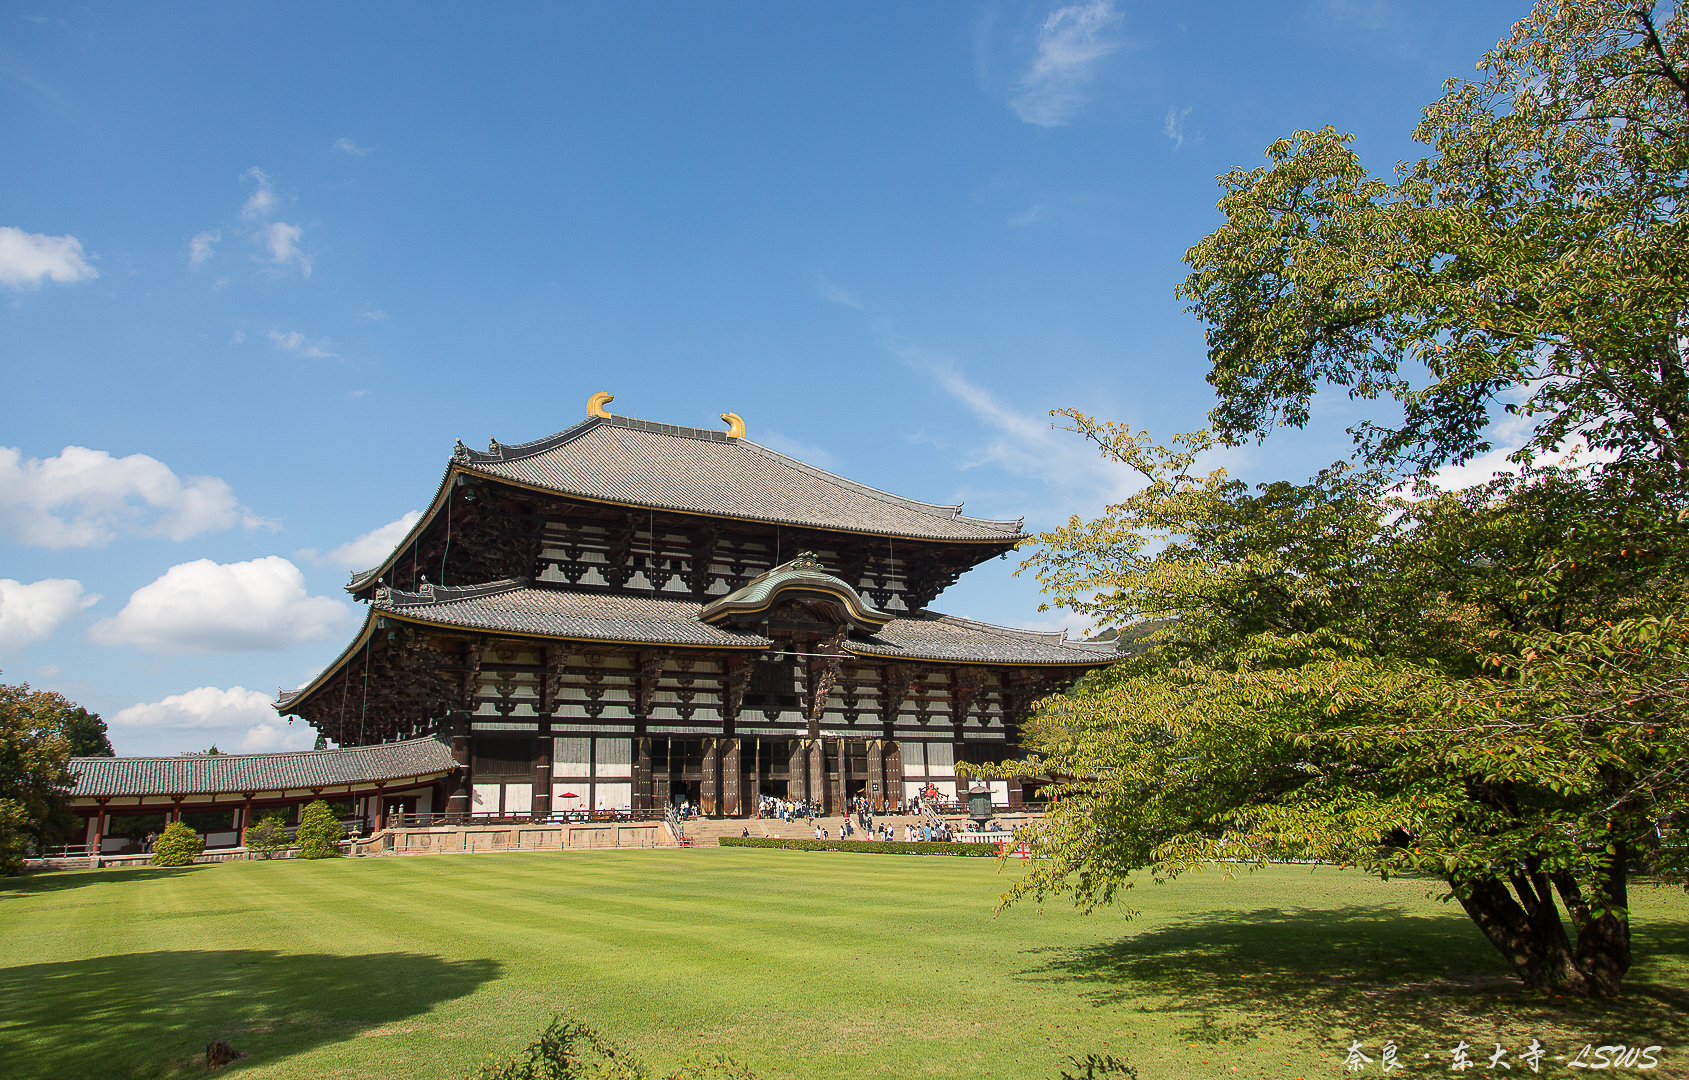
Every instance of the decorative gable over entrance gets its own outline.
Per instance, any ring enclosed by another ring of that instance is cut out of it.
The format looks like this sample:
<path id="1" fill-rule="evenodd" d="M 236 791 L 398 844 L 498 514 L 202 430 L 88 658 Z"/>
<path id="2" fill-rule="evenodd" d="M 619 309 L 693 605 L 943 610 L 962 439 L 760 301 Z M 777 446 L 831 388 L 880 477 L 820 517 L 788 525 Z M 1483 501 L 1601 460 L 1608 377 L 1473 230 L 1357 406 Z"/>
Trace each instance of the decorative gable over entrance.
<path id="1" fill-rule="evenodd" d="M 745 586 L 705 606 L 698 616 L 700 621 L 711 625 L 750 628 L 770 621 L 782 608 L 793 607 L 817 620 L 832 622 L 858 634 L 871 635 L 892 621 L 893 615 L 877 609 L 841 578 L 829 574 L 812 552 L 803 552 L 795 559 L 758 576 Z"/>

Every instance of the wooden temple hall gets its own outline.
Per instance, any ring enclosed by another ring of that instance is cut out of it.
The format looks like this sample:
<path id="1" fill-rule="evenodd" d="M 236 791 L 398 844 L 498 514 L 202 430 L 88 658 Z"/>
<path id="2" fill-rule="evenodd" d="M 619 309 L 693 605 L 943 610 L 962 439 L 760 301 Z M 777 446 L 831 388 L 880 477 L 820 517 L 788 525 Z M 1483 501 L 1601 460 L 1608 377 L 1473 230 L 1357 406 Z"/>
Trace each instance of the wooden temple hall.
<path id="1" fill-rule="evenodd" d="M 1020 726 L 1038 698 L 1115 659 L 1115 645 L 994 626 L 939 613 L 930 607 L 964 572 L 1025 540 L 1020 522 L 983 520 L 857 484 L 754 443 L 733 413 L 725 430 L 696 429 L 614 416 L 599 393 L 583 421 L 539 441 L 474 450 L 458 443 L 427 512 L 382 564 L 354 576 L 347 590 L 370 609 L 361 631 L 312 683 L 279 696 L 278 713 L 303 718 L 343 749 L 438 738 L 456 765 L 444 781 L 418 792 L 408 812 L 526 819 L 576 810 L 654 809 L 686 800 L 709 816 L 748 815 L 764 795 L 809 801 L 835 812 L 859 796 L 879 808 L 933 789 L 954 800 L 957 762 L 1000 761 L 1016 755 Z M 999 782 L 994 801 L 1016 807 L 1023 792 Z"/>

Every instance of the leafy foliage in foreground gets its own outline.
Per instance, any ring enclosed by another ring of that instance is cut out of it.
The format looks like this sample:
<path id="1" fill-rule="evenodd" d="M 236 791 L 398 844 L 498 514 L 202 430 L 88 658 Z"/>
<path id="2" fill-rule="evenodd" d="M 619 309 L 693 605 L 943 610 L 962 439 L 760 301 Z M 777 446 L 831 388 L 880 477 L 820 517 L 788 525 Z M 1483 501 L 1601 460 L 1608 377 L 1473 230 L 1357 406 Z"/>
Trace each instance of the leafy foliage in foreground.
<path id="1" fill-rule="evenodd" d="M 474 1080 L 651 1080 L 653 1075 L 648 1066 L 626 1050 L 609 1041 L 593 1029 L 568 1016 L 556 1016 L 539 1038 L 520 1053 L 490 1061 L 476 1074 Z M 687 1061 L 663 1080 L 755 1080 L 755 1074 L 729 1057 L 719 1056 Z"/>
<path id="2" fill-rule="evenodd" d="M 824 841 L 790 838 L 752 837 L 722 837 L 719 842 L 722 847 L 748 847 L 775 848 L 808 851 L 842 851 L 878 854 L 976 856 L 995 857 L 999 854 L 994 844 L 926 842 L 828 840 Z"/>
<path id="3" fill-rule="evenodd" d="M 167 867 L 178 867 L 189 866 L 204 849 L 204 839 L 185 823 L 178 821 L 170 823 L 154 842 L 151 863 L 156 866 Z"/>
<path id="4" fill-rule="evenodd" d="M 605 1039 L 597 1031 L 568 1016 L 558 1015 L 536 1041 L 519 1053 L 487 1062 L 471 1080 L 653 1080 L 649 1067 L 625 1049 Z M 686 1060 L 662 1080 L 758 1080 L 750 1068 L 728 1056 L 718 1054 Z M 1083 1059 L 1068 1059 L 1081 1073 L 1060 1072 L 1060 1080 L 1088 1080 L 1097 1076 L 1118 1075 L 1136 1078 L 1136 1070 L 1115 1056 L 1089 1054 Z"/>

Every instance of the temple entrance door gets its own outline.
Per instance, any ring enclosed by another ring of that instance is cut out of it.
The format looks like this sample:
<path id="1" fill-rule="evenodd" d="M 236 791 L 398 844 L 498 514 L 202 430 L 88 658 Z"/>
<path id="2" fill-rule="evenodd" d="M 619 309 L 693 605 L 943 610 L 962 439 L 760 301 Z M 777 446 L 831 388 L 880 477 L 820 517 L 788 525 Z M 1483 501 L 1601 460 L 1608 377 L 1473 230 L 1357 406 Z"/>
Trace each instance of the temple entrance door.
<path id="1" fill-rule="evenodd" d="M 699 809 L 702 790 L 701 781 L 691 781 L 675 779 L 670 782 L 670 804 L 678 808 L 683 802 L 689 804 L 695 812 Z"/>

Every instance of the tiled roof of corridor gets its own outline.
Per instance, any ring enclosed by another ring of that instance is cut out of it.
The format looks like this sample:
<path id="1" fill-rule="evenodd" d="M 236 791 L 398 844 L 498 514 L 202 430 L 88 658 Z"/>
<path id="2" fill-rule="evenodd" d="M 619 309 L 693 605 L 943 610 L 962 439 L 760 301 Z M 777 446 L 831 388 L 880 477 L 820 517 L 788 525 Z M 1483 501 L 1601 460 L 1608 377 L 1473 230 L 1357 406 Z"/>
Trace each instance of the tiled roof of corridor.
<path id="1" fill-rule="evenodd" d="M 164 757 L 71 758 L 70 769 L 75 779 L 70 797 L 177 796 L 271 792 L 410 779 L 447 773 L 456 767 L 450 748 L 433 736 L 365 747 L 278 753 L 195 755 Z"/>

